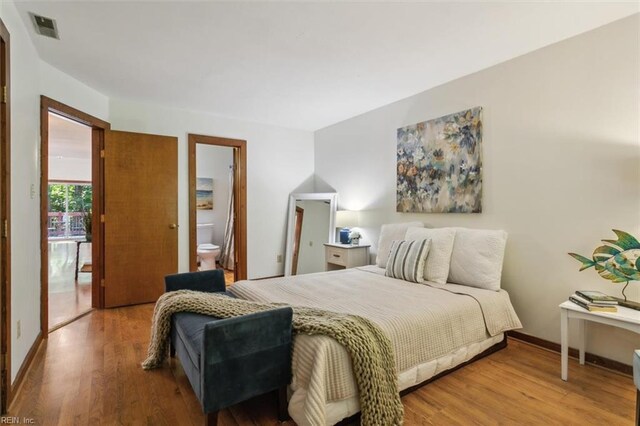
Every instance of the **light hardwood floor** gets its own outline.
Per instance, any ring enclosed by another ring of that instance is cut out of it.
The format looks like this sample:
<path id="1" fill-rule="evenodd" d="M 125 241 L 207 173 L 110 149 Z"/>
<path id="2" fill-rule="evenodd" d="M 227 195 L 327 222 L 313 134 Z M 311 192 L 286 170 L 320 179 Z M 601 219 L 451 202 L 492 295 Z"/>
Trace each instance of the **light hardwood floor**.
<path id="1" fill-rule="evenodd" d="M 225 280 L 225 284 L 228 286 L 233 283 L 235 282 L 235 274 L 233 270 L 229 270 L 225 269 L 224 272 Z"/>
<path id="2" fill-rule="evenodd" d="M 146 355 L 153 304 L 94 312 L 52 333 L 39 350 L 20 390 L 9 411 L 9 415 L 31 418 L 39 425 L 203 425 L 204 417 L 178 361 L 157 370 L 143 371 L 139 365 Z M 511 339 L 507 348 L 425 386 L 402 398 L 405 409 L 405 425 L 535 424 L 632 425 L 635 412 L 635 388 L 630 377 L 592 366 L 580 366 L 575 359 L 570 359 L 568 383 L 560 379 L 560 355 Z M 275 396 L 267 395 L 230 408 L 221 412 L 219 424 L 224 426 L 253 425 L 277 425 Z"/>
<path id="3" fill-rule="evenodd" d="M 76 242 L 68 240 L 49 241 L 48 245 L 49 265 L 49 294 L 48 303 L 49 327 L 53 328 L 57 325 L 73 319 L 81 315 L 91 309 L 91 273 L 79 272 L 77 281 L 75 280 L 76 258 Z M 91 244 L 80 244 L 79 268 L 80 272 L 84 263 L 91 260 Z"/>

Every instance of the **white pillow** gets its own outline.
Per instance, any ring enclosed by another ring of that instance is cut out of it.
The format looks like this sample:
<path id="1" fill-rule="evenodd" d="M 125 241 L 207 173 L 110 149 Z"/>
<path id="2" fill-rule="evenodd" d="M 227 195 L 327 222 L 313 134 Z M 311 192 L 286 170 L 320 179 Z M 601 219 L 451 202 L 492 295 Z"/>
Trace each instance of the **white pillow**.
<path id="1" fill-rule="evenodd" d="M 387 224 L 382 225 L 377 249 L 376 265 L 385 269 L 392 243 L 395 240 L 404 240 L 406 232 L 409 227 L 423 227 L 424 225 L 420 222 L 411 222 L 407 223 Z"/>
<path id="2" fill-rule="evenodd" d="M 405 236 L 405 240 L 412 240 L 431 239 L 431 245 L 424 269 L 424 280 L 432 282 L 445 284 L 449 275 L 450 264 L 456 232 L 455 228 L 418 228 L 412 227 L 407 229 Z"/>
<path id="3" fill-rule="evenodd" d="M 456 232 L 448 277 L 448 282 L 497 291 L 500 289 L 501 274 L 507 237 L 507 233 L 502 230 L 485 230 L 462 228 L 455 228 Z"/>
<path id="4" fill-rule="evenodd" d="M 425 239 L 413 241 L 393 241 L 385 272 L 385 276 L 412 282 L 420 283 L 424 281 L 424 268 L 430 245 L 430 240 Z"/>

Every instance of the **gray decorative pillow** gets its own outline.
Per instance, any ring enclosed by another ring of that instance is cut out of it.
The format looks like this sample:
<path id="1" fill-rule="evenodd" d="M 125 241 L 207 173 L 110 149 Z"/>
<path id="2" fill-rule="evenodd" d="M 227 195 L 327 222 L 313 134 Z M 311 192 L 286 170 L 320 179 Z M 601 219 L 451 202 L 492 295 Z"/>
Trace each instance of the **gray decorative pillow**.
<path id="1" fill-rule="evenodd" d="M 412 282 L 420 283 L 424 282 L 424 268 L 430 245 L 430 239 L 424 239 L 415 241 L 393 241 L 387 262 L 385 274 L 386 276 Z"/>

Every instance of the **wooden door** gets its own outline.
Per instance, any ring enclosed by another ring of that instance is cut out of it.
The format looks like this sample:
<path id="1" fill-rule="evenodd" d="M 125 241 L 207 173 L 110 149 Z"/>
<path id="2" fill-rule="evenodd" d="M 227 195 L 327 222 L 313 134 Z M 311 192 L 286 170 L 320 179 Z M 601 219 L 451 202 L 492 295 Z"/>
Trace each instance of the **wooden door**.
<path id="1" fill-rule="evenodd" d="M 292 270 L 291 275 L 297 275 L 297 271 L 299 255 L 300 243 L 301 234 L 303 221 L 304 210 L 296 205 L 295 220 L 295 225 L 294 242 L 293 249 Z"/>
<path id="2" fill-rule="evenodd" d="M 106 131 L 105 136 L 104 177 L 104 209 L 105 213 L 104 232 L 105 261 L 104 266 L 105 307 L 111 307 L 154 302 L 164 291 L 164 277 L 168 274 L 176 273 L 178 268 L 177 191 L 177 138 L 171 137 L 115 131 Z"/>

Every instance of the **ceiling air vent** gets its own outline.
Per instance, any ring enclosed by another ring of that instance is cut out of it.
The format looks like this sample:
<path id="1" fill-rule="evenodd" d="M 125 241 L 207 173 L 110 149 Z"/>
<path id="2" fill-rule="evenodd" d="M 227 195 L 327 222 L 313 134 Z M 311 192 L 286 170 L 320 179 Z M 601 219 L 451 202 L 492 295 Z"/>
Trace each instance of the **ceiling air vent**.
<path id="1" fill-rule="evenodd" d="M 59 39 L 58 31 L 55 19 L 53 19 L 37 15 L 33 13 L 29 13 L 34 24 L 36 32 L 41 35 L 52 38 Z"/>

